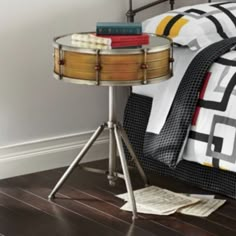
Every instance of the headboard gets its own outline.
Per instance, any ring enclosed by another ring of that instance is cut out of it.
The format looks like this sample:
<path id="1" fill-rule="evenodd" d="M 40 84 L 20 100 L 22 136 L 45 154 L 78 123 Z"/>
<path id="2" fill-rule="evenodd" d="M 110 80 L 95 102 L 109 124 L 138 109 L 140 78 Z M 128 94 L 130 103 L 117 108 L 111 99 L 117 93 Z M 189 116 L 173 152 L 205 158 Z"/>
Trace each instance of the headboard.
<path id="1" fill-rule="evenodd" d="M 134 17 L 136 14 L 137 13 L 144 10 L 156 5 L 161 4 L 161 3 L 169 1 L 171 11 L 172 10 L 174 9 L 175 0 L 159 0 L 152 2 L 148 4 L 146 4 L 138 8 L 134 9 L 133 8 L 133 0 L 129 0 L 129 9 L 126 14 L 127 18 L 127 22 L 134 22 Z M 206 0 L 209 2 L 211 2 L 211 0 Z"/>

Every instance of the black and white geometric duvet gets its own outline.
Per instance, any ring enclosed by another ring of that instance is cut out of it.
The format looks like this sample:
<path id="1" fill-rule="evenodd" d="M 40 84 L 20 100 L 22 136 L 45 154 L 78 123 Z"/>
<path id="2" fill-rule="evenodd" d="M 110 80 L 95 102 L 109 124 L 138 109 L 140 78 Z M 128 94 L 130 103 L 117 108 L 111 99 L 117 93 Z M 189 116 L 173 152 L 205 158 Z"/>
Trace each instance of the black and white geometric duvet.
<path id="1" fill-rule="evenodd" d="M 200 93 L 197 107 L 193 118 L 191 130 L 186 148 L 186 151 L 184 155 L 184 159 L 191 161 L 197 162 L 203 165 L 216 167 L 222 169 L 236 172 L 236 106 L 236 51 L 233 50 L 220 57 L 217 61 L 213 63 L 206 76 L 204 84 Z"/>
<path id="2" fill-rule="evenodd" d="M 206 189 L 236 198 L 236 89 L 235 85 L 236 81 L 236 51 L 232 47 L 230 51 L 219 54 L 219 56 L 207 71 L 202 79 L 203 83 L 197 94 L 193 92 L 196 103 L 190 102 L 190 109 L 182 108 L 180 102 L 178 109 L 173 105 L 167 118 L 168 125 L 165 126 L 162 133 L 158 138 L 155 133 L 146 132 L 148 122 L 152 107 L 152 98 L 138 94 L 133 93 L 129 98 L 125 111 L 124 118 L 124 126 L 137 155 L 145 169 L 155 171 L 159 174 L 170 175 Z M 182 45 L 187 45 L 193 49 L 204 48 L 205 46 L 222 39 L 227 39 L 236 35 L 236 5 L 235 1 L 224 1 L 208 4 L 196 5 L 182 8 L 153 17 L 143 22 L 143 27 L 145 32 L 161 34 L 171 37 L 175 43 Z M 185 140 L 187 140 L 183 158 L 178 164 L 177 162 Z M 184 119 L 186 114 L 182 115 L 187 109 L 191 114 L 190 118 Z M 183 99 L 182 106 L 189 106 L 188 101 Z M 188 90 L 187 86 L 181 91 Z M 176 116 L 178 121 L 174 123 Z M 215 51 L 219 50 L 216 46 Z M 128 152 L 125 153 L 129 156 Z"/>
<path id="3" fill-rule="evenodd" d="M 196 107 L 198 103 L 199 93 L 205 81 L 209 81 L 204 77 L 209 74 L 208 70 L 213 63 L 230 50 L 236 45 L 236 37 L 228 39 L 222 40 L 207 47 L 197 54 L 189 66 L 180 83 L 166 121 L 159 134 L 151 133 L 146 132 L 144 142 L 144 153 L 146 157 L 155 159 L 160 161 L 172 168 L 176 167 L 178 161 L 182 153 Z M 230 92 L 234 86 L 235 76 L 232 76 L 232 81 L 230 80 L 229 85 L 224 79 L 220 78 L 221 82 L 217 81 L 218 85 L 214 89 L 218 90 L 210 97 L 214 101 L 199 101 L 199 105 L 215 109 L 213 113 L 214 117 L 208 117 L 200 123 L 200 126 L 204 125 L 208 127 L 212 127 L 211 130 L 205 130 L 205 134 L 200 132 L 198 133 L 191 131 L 191 137 L 198 138 L 198 144 L 205 146 L 207 142 L 206 156 L 217 158 L 229 159 L 229 153 L 220 153 L 218 148 L 212 150 L 212 146 L 217 142 L 219 145 L 219 128 L 215 129 L 215 125 L 217 128 L 221 123 L 221 127 L 225 123 L 234 127 L 235 123 L 232 118 L 217 111 L 216 109 L 224 110 L 228 103 Z M 224 91 L 224 84 L 227 84 L 229 88 L 225 90 L 225 97 L 218 94 L 224 94 L 218 91 Z M 193 152 L 194 146 L 195 142 L 191 142 Z M 225 73 L 229 70 L 226 70 L 221 73 Z M 206 141 L 206 135 L 208 135 L 208 139 Z M 199 137 L 204 137 L 204 141 Z M 230 69 L 229 75 L 232 73 Z M 220 75 L 217 71 L 216 75 Z M 216 130 L 216 135 L 213 131 Z M 209 80 L 210 76 L 207 76 Z"/>
<path id="4" fill-rule="evenodd" d="M 143 152 L 143 146 L 144 138 L 152 105 L 152 98 L 142 95 L 132 93 L 129 98 L 125 109 L 123 126 L 124 125 L 130 141 L 142 165 L 145 170 L 152 171 L 158 175 L 168 175 L 180 179 L 184 181 L 208 190 L 223 194 L 231 197 L 236 198 L 236 173 L 229 171 L 225 171 L 221 169 L 208 167 L 191 161 L 181 160 L 175 169 L 170 168 L 166 165 L 159 161 L 151 158 L 146 157 Z M 129 160 L 131 158 L 128 151 L 125 148 L 126 155 Z"/>
<path id="5" fill-rule="evenodd" d="M 144 154 L 144 140 L 147 135 L 146 130 L 151 109 L 152 103 L 152 98 L 137 94 L 131 94 L 125 109 L 124 120 L 124 126 L 137 155 L 145 169 L 155 171 L 159 174 L 170 175 L 206 189 L 236 198 L 236 173 L 232 171 L 236 170 L 235 155 L 236 111 L 235 105 L 236 103 L 236 90 L 235 86 L 236 80 L 236 52 L 233 48 L 221 56 L 215 61 L 205 75 L 204 82 L 200 90 L 199 97 L 196 104 L 197 106 L 192 115 L 190 124 L 192 124 L 191 129 L 188 135 L 188 141 L 185 150 L 184 159 L 179 162 L 175 169 L 171 168 L 160 160 L 158 158 L 158 154 L 155 159 L 150 155 Z M 130 155 L 126 152 L 126 156 Z"/>

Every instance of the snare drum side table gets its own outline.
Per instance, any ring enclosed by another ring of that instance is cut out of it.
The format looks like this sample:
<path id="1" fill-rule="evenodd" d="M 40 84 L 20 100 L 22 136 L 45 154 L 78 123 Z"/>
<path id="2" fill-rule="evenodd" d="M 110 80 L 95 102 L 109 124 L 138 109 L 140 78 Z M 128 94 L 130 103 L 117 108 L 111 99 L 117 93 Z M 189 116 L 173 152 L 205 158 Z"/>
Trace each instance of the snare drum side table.
<path id="1" fill-rule="evenodd" d="M 83 167 L 83 169 L 99 173 L 107 174 L 110 185 L 115 185 L 116 178 L 123 178 L 125 182 L 130 202 L 132 206 L 133 219 L 137 218 L 137 212 L 136 205 L 126 159 L 124 151 L 123 144 L 126 145 L 127 149 L 145 184 L 148 185 L 148 181 L 146 176 L 130 143 L 127 135 L 121 124 L 117 121 L 116 116 L 115 92 L 116 86 L 126 86 L 139 85 L 159 82 L 170 78 L 172 74 L 172 45 L 169 39 L 154 35 L 150 35 L 150 40 L 149 44 L 134 48 L 95 49 L 78 47 L 71 39 L 72 34 L 54 38 L 54 76 L 58 79 L 74 83 L 101 86 L 108 86 L 109 90 L 109 118 L 107 122 L 99 126 L 87 143 L 67 169 L 53 189 L 48 198 L 52 199 L 63 184 L 72 172 L 79 164 L 82 159 L 105 128 L 109 128 L 109 158 L 108 171 L 106 171 Z M 118 151 L 123 174 L 117 172 L 116 166 L 117 152 Z"/>

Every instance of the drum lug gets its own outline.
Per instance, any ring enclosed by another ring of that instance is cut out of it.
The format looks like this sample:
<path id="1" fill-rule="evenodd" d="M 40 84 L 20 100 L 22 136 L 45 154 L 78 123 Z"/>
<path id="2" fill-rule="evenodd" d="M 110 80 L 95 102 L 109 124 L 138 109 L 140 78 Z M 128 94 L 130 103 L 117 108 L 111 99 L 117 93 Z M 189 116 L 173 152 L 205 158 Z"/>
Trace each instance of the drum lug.
<path id="1" fill-rule="evenodd" d="M 142 63 L 141 65 L 141 69 L 145 69 L 144 70 L 148 69 L 148 65 L 146 63 Z"/>
<path id="2" fill-rule="evenodd" d="M 65 65 L 65 61 L 66 60 L 62 59 L 58 61 L 58 65 L 63 66 L 61 65 Z"/>
<path id="3" fill-rule="evenodd" d="M 100 64 L 96 64 L 94 68 L 96 71 L 100 71 L 101 69 L 101 65 Z"/>

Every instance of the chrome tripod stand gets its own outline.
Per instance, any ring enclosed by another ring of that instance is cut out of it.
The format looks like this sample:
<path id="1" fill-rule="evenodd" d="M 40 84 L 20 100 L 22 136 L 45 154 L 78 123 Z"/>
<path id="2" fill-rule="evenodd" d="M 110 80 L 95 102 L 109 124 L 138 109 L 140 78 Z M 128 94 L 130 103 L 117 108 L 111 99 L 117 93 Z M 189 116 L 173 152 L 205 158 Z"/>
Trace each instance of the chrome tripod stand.
<path id="1" fill-rule="evenodd" d="M 78 166 L 80 162 L 93 144 L 106 127 L 109 129 L 109 168 L 107 177 L 111 186 L 115 185 L 116 178 L 123 178 L 125 182 L 129 198 L 129 202 L 132 204 L 133 219 L 137 218 L 137 211 L 135 198 L 133 192 L 131 181 L 126 158 L 123 147 L 123 143 L 125 144 L 132 158 L 132 160 L 137 168 L 144 182 L 145 186 L 148 186 L 148 181 L 143 169 L 140 164 L 130 143 L 127 135 L 123 127 L 116 121 L 115 108 L 115 87 L 109 85 L 109 120 L 105 123 L 99 126 L 87 143 L 80 152 L 64 173 L 55 186 L 48 197 L 50 199 L 55 198 L 55 195 L 62 186 L 66 180 L 73 171 Z M 117 172 L 116 168 L 117 150 L 119 155 L 123 174 Z M 99 173 L 107 174 L 107 171 L 100 170 L 92 168 L 84 167 L 80 167 L 83 169 L 94 172 Z"/>

